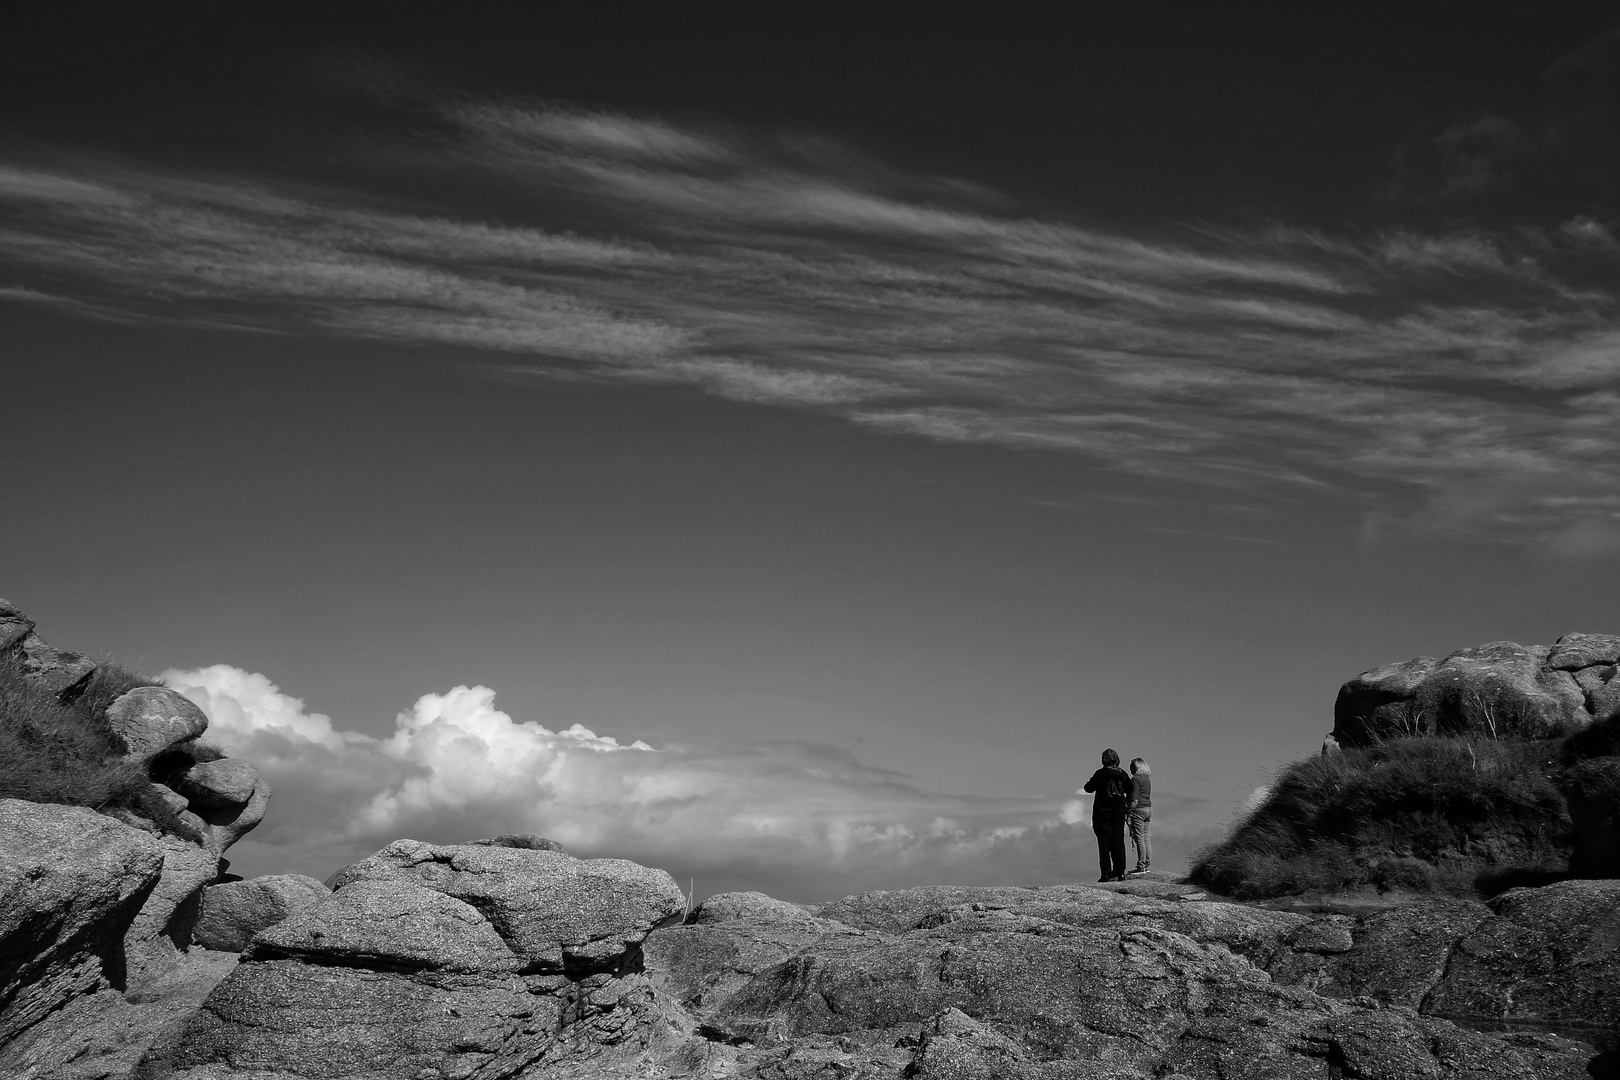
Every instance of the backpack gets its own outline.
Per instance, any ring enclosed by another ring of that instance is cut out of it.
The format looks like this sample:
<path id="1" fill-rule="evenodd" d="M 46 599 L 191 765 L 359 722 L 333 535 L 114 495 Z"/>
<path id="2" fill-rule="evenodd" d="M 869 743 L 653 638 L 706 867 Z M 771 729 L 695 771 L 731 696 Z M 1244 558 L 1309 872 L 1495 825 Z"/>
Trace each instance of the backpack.
<path id="1" fill-rule="evenodd" d="M 1128 805 L 1131 795 L 1131 783 L 1129 777 L 1120 770 L 1114 769 L 1103 783 L 1102 790 L 1103 801 L 1117 808 L 1123 809 Z"/>

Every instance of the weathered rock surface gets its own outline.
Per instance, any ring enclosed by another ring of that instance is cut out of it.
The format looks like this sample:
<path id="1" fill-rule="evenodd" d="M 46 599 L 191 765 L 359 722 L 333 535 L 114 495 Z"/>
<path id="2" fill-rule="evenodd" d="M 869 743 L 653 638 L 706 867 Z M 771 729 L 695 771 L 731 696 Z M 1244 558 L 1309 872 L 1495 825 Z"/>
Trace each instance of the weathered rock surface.
<path id="1" fill-rule="evenodd" d="M 189 946 L 200 909 L 203 888 L 219 875 L 219 858 L 209 851 L 178 837 L 166 835 L 156 839 L 163 857 L 161 874 L 131 923 L 124 937 L 124 956 L 132 987 L 160 977 L 180 963 L 180 952 Z"/>
<path id="2" fill-rule="evenodd" d="M 814 919 L 786 920 L 745 916 L 720 922 L 692 923 L 656 931 L 643 945 L 644 962 L 657 987 L 690 1010 L 700 1010 L 726 999 L 763 971 L 797 954 L 815 952 L 823 942 L 866 937 L 867 933 L 831 920 Z"/>
<path id="3" fill-rule="evenodd" d="M 272 875 L 208 886 L 203 891 L 200 913 L 193 931 L 193 942 L 207 949 L 238 953 L 247 948 L 254 935 L 310 907 L 331 894 L 320 881 L 301 875 Z"/>
<path id="4" fill-rule="evenodd" d="M 42 804 L 0 799 L 0 1048 L 36 1022 L 79 996 L 111 984 L 121 989 L 124 975 L 121 951 L 124 935 L 161 874 L 165 852 L 154 839 L 85 808 Z M 6 1049 L 0 1049 L 0 1066 L 4 1068 Z"/>
<path id="5" fill-rule="evenodd" d="M 248 800 L 240 805 L 209 807 L 193 804 L 193 808 L 200 820 L 205 846 L 218 856 L 262 821 L 269 807 L 272 791 L 268 783 L 261 778 L 256 781 Z"/>
<path id="6" fill-rule="evenodd" d="M 1498 642 L 1455 652 L 1441 660 L 1423 657 L 1366 671 L 1342 686 L 1335 704 L 1333 734 L 1343 746 L 1361 746 L 1383 738 L 1430 734 L 1471 734 L 1533 738 L 1554 737 L 1620 711 L 1620 684 L 1611 683 L 1616 661 L 1611 658 L 1620 640 L 1606 635 L 1567 634 L 1551 647 Z"/>
<path id="7" fill-rule="evenodd" d="M 532 990 L 521 977 L 343 967 L 283 959 L 240 964 L 207 998 L 175 1049 L 148 1057 L 141 1076 L 231 1076 L 235 1070 L 304 1078 L 453 1076 L 506 1076 L 539 1057 L 559 1021 L 560 1004 L 554 996 Z"/>
<path id="8" fill-rule="evenodd" d="M 668 873 L 617 859 L 581 860 L 557 851 L 471 845 L 434 845 L 402 839 L 332 878 L 336 892 L 357 881 L 393 881 L 417 884 L 463 901 L 480 910 L 514 952 L 535 971 L 595 971 L 616 969 L 654 927 L 667 924 L 684 910 L 684 896 Z"/>
<path id="9" fill-rule="evenodd" d="M 805 906 L 779 900 L 758 892 L 729 892 L 711 895 L 688 914 L 686 922 L 690 924 L 702 924 L 723 922 L 746 918 L 773 921 L 802 922 L 813 917 Z"/>
<path id="10" fill-rule="evenodd" d="M 14 646 L 22 656 L 22 668 L 24 676 L 54 694 L 63 701 L 69 701 L 78 695 L 94 674 L 97 666 L 93 660 L 81 654 L 53 648 L 36 633 L 29 631 Z"/>
<path id="11" fill-rule="evenodd" d="M 1553 669 L 1575 672 L 1592 668 L 1611 667 L 1620 662 L 1620 636 L 1598 634 L 1570 633 L 1560 638 L 1549 654 L 1546 666 Z"/>
<path id="12" fill-rule="evenodd" d="M 34 629 L 36 624 L 7 600 L 0 599 L 0 651 L 8 650 L 21 643 Z"/>
<path id="13" fill-rule="evenodd" d="M 1489 903 L 1496 916 L 1483 922 L 1460 942 L 1450 959 L 1444 976 L 1423 1004 L 1425 1012 L 1477 1022 L 1531 1022 L 1612 1033 L 1620 1028 L 1620 881 L 1567 881 L 1540 888 L 1511 890 Z"/>
<path id="14" fill-rule="evenodd" d="M 1458 943 L 1494 914 L 1482 903 L 1463 900 L 1440 900 L 1413 906 L 1333 919 L 1334 928 L 1344 933 L 1350 947 L 1341 951 L 1305 950 L 1295 943 L 1293 956 L 1280 959 L 1269 968 L 1276 980 L 1308 988 L 1326 997 L 1345 998 L 1370 997 L 1384 1004 L 1418 1009 L 1443 976 L 1448 962 Z M 1296 938 L 1322 935 L 1330 920 L 1321 918 L 1304 928 Z"/>
<path id="15" fill-rule="evenodd" d="M 547 850 L 567 853 L 563 843 L 534 834 L 503 834 L 492 838 L 469 841 L 469 845 L 504 847 L 528 850 Z"/>
<path id="16" fill-rule="evenodd" d="M 1465 1031 L 1411 1011 L 1329 999 L 1273 981 L 1264 971 L 1226 947 L 1136 921 L 1145 917 L 1125 899 L 1114 906 L 1115 925 L 1096 925 L 1099 908 L 1086 904 L 1070 924 L 991 907 L 973 908 L 926 928 L 891 934 L 875 930 L 824 939 L 758 972 L 730 993 L 688 1004 L 709 1037 L 743 1045 L 739 1075 L 843 1075 L 965 1077 L 1128 1077 L 1533 1076 L 1583 1077 L 1590 1049 L 1540 1035 L 1523 1044 Z M 664 939 L 699 931 L 719 935 L 747 920 L 657 931 L 647 945 L 650 971 L 665 952 Z M 1302 940 L 1331 950 L 1343 946 L 1343 923 L 1330 921 Z M 895 1047 L 915 1049 L 903 1067 L 894 1060 Z M 786 1055 L 765 1049 L 786 1043 L 800 1052 Z M 1232 923 L 1217 913 L 1210 924 Z M 883 906 L 897 909 L 892 892 Z"/>
<path id="17" fill-rule="evenodd" d="M 403 840 L 336 876 L 336 892 L 256 935 L 238 967 L 217 987 L 174 1045 L 152 1052 L 142 1066 L 142 1076 L 225 1077 L 250 1070 L 286 1077 L 507 1077 L 630 1076 L 650 1076 L 655 1061 L 687 1061 L 705 1069 L 717 1058 L 693 1032 L 692 1020 L 639 972 L 639 943 L 651 928 L 681 910 L 681 896 L 668 875 L 619 860 L 580 860 L 552 850 L 484 845 L 435 846 Z"/>
<path id="18" fill-rule="evenodd" d="M 918 1049 L 910 1065 L 912 1074 L 919 1080 L 1021 1080 L 1038 1076 L 1042 1070 L 1030 1063 L 1021 1046 L 1013 1040 L 978 1022 L 954 1007 L 948 1007 L 928 1021 L 923 1027 Z"/>
<path id="19" fill-rule="evenodd" d="M 357 881 L 254 936 L 250 958 L 290 957 L 315 962 L 349 966 L 470 973 L 515 973 L 524 966 L 482 914 L 468 904 L 429 888 L 397 881 Z"/>
<path id="20" fill-rule="evenodd" d="M 125 692 L 107 708 L 106 718 L 113 731 L 125 745 L 127 756 L 135 760 L 146 762 L 177 745 L 200 735 L 207 729 L 207 717 L 196 704 L 176 691 L 166 687 L 142 686 Z"/>
<path id="21" fill-rule="evenodd" d="M 197 807 L 212 808 L 239 806 L 248 802 L 259 782 L 259 775 L 250 763 L 234 758 L 223 758 L 195 764 L 176 777 L 172 788 Z"/>
<path id="22" fill-rule="evenodd" d="M 126 1077 L 151 1046 L 171 1044 L 202 1000 L 236 963 L 236 956 L 189 948 L 203 886 L 217 877 L 222 848 L 262 815 L 269 788 L 252 787 L 238 806 L 218 805 L 231 777 L 251 776 L 252 769 L 235 763 L 213 766 L 212 798 L 198 785 L 188 793 L 169 786 L 190 766 L 195 737 L 207 726 L 206 717 L 185 698 L 161 687 L 141 686 L 124 694 L 85 722 L 107 722 L 119 750 L 146 769 L 149 784 L 141 800 L 107 806 L 103 815 L 86 808 L 0 800 L 0 1075 L 21 1080 L 103 1080 Z M 34 623 L 0 600 L 0 645 L 22 677 L 56 694 L 66 704 L 79 699 L 97 666 L 82 655 L 54 649 L 34 632 Z"/>
<path id="23" fill-rule="evenodd" d="M 0 1074 L 16 1080 L 119 1080 L 130 1075 L 151 1047 L 165 1047 L 176 1041 L 207 995 L 238 964 L 236 955 L 193 949 L 180 963 L 146 986 L 141 992 L 126 995 L 108 987 L 76 998 L 0 1049 Z"/>
<path id="24" fill-rule="evenodd" d="M 1490 1035 L 1464 1030 L 1415 1008 L 1438 982 L 1457 943 L 1493 915 L 1483 904 L 1443 905 L 1426 920 L 1423 907 L 1354 915 L 1281 912 L 1210 901 L 1172 900 L 1083 886 L 1031 889 L 937 887 L 862 894 L 820 908 L 829 918 L 795 918 L 763 904 L 727 900 L 739 913 L 655 931 L 643 947 L 649 974 L 693 1015 L 699 1031 L 716 1044 L 736 1047 L 738 1076 L 1007 1077 L 1017 1078 L 1276 1077 L 1585 1077 L 1592 1047 L 1543 1034 Z"/>

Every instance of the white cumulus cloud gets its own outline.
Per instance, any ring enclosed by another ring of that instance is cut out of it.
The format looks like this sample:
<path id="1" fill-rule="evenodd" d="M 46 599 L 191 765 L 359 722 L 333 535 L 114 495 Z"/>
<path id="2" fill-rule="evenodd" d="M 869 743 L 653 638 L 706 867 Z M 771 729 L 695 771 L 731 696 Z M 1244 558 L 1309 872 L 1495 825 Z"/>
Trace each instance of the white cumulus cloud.
<path id="1" fill-rule="evenodd" d="M 322 877 L 401 836 L 450 843 L 509 832 L 535 832 L 561 841 L 577 854 L 625 857 L 704 880 L 703 893 L 726 888 L 758 888 L 795 898 L 824 899 L 861 888 L 945 881 L 1067 881 L 1084 877 L 1093 857 L 1088 815 L 1080 802 L 1038 798 L 986 799 L 927 792 L 899 774 L 870 766 L 839 747 L 800 741 L 656 748 L 640 740 L 624 742 L 577 725 L 559 731 L 499 710 L 493 689 L 469 685 L 424 695 L 396 717 L 393 734 L 380 738 L 344 729 L 259 675 L 226 664 L 165 673 L 163 679 L 197 703 L 211 718 L 207 738 L 258 768 L 275 790 L 268 819 L 234 853 L 251 873 L 293 870 Z"/>

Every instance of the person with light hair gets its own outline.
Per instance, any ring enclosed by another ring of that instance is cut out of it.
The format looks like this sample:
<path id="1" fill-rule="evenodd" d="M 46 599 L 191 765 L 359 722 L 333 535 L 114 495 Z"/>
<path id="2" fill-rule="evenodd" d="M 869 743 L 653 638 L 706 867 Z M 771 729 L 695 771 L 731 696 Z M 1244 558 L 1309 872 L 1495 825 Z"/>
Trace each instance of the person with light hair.
<path id="1" fill-rule="evenodd" d="M 1130 761 L 1131 783 L 1128 817 L 1128 824 L 1131 841 L 1135 851 L 1136 865 L 1130 874 L 1139 875 L 1151 872 L 1151 784 L 1149 765 L 1144 758 L 1138 757 Z"/>

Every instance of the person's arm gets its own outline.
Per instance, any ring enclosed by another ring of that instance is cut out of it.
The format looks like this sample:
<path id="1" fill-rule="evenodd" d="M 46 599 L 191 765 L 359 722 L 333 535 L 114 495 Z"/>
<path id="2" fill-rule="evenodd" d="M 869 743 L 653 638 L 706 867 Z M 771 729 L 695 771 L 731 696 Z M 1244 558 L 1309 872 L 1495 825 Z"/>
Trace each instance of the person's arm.
<path id="1" fill-rule="evenodd" d="M 1082 790 L 1087 793 L 1092 793 L 1096 791 L 1097 787 L 1097 780 L 1099 773 L 1094 773 L 1085 783 Z"/>
<path id="2" fill-rule="evenodd" d="M 1137 806 L 1140 793 L 1140 784 L 1137 777 L 1133 775 L 1130 781 L 1129 794 L 1127 805 L 1127 810 L 1134 810 Z"/>

